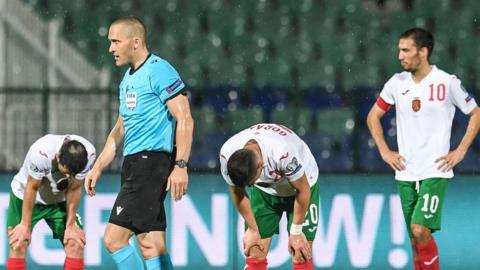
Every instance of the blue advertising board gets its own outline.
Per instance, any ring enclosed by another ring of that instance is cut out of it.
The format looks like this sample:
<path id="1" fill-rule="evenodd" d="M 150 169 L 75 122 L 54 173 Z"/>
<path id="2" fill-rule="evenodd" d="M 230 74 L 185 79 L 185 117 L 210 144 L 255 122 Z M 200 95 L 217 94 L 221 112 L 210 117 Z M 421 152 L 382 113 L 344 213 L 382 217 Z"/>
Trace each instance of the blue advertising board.
<path id="1" fill-rule="evenodd" d="M 320 175 L 321 208 L 314 248 L 314 264 L 316 269 L 412 269 L 410 246 L 404 223 L 395 182 L 392 175 Z M 219 175 L 201 175 L 193 174 L 190 178 L 189 193 L 178 203 L 166 197 L 168 226 L 167 231 L 168 246 L 175 269 L 183 270 L 196 269 L 244 269 L 242 247 L 243 222 L 230 200 L 227 186 Z M 449 185 L 443 212 L 442 230 L 435 235 L 440 251 L 440 262 L 443 269 L 480 269 L 480 233 L 480 219 L 477 209 L 480 204 L 480 181 L 473 176 L 456 176 Z M 102 242 L 103 233 L 116 193 L 119 189 L 119 175 L 105 175 L 99 183 L 97 195 L 92 198 L 83 196 L 79 212 L 82 216 L 87 240 L 85 263 L 87 269 L 116 269 Z M 63 269 L 64 253 L 59 242 L 51 238 L 51 232 L 43 221 L 34 228 L 33 237 L 28 253 L 28 264 L 31 269 Z M 285 219 L 283 219 L 280 234 L 274 238 L 268 258 L 269 269 L 291 269 L 291 262 L 287 248 L 288 238 Z M 9 186 L 12 175 L 0 175 L 0 268 L 4 268 L 8 254 L 8 243 L 6 233 L 6 220 Z"/>

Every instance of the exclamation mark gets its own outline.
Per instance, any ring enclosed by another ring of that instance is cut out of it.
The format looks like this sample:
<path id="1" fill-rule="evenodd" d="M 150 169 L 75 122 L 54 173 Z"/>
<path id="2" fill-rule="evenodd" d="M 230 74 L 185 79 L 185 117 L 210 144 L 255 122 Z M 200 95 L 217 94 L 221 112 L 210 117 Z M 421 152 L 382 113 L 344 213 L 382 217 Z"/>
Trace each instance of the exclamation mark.
<path id="1" fill-rule="evenodd" d="M 402 211 L 401 205 L 400 198 L 398 194 L 390 196 L 390 218 L 391 238 L 392 244 L 397 245 L 404 245 L 406 239 L 405 236 L 406 229 L 405 228 L 405 223 Z M 400 247 L 396 247 L 389 252 L 388 258 L 390 265 L 396 269 L 400 269 L 405 267 L 408 262 L 408 255 L 404 248 Z"/>

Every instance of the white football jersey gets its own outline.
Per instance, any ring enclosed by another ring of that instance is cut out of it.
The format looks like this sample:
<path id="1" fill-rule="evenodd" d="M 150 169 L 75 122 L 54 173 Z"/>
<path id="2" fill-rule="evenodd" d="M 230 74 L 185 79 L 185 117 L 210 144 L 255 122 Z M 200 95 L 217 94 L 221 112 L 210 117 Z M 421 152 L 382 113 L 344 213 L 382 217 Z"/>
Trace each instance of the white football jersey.
<path id="1" fill-rule="evenodd" d="M 31 145 L 20 170 L 14 177 L 11 186 L 14 195 L 23 200 L 24 192 L 29 175 L 33 178 L 42 182 L 36 197 L 36 204 L 50 205 L 60 202 L 65 201 L 65 191 L 60 191 L 57 187 L 56 182 L 52 176 L 52 162 L 59 151 L 65 139 L 68 137 L 83 144 L 87 151 L 88 161 L 87 165 L 83 171 L 75 175 L 76 180 L 81 181 L 85 178 L 89 170 L 93 165 L 96 155 L 94 146 L 87 140 L 81 136 L 73 135 L 55 135 L 49 134 L 40 138 Z"/>
<path id="2" fill-rule="evenodd" d="M 310 186 L 312 186 L 317 182 L 318 174 L 318 168 L 314 157 L 305 142 L 298 137 L 295 133 L 286 127 L 276 124 L 266 124 L 264 123 L 255 125 L 238 133 L 225 142 L 220 151 L 220 160 L 222 176 L 229 185 L 234 185 L 228 175 L 227 166 L 227 162 L 231 155 L 236 151 L 243 148 L 248 141 L 254 140 L 258 143 L 262 154 L 264 167 L 259 179 L 254 183 L 258 188 L 267 193 L 273 195 L 283 197 L 293 196 L 296 192 L 290 183 L 297 180 L 305 174 L 308 180 Z"/>
<path id="3" fill-rule="evenodd" d="M 397 132 L 397 140 L 399 152 L 406 160 L 406 169 L 402 171 L 396 171 L 396 179 L 402 181 L 416 181 L 434 177 L 449 178 L 453 177 L 453 171 L 443 172 L 438 169 L 439 163 L 434 162 L 438 158 L 449 153 L 452 122 L 456 106 L 465 114 L 469 114 L 477 105 L 475 101 L 461 85 L 461 81 L 454 76 L 432 66 L 431 72 L 419 83 L 415 83 L 410 72 L 404 72 L 396 74 L 385 84 L 380 96 L 386 103 L 395 105 Z"/>

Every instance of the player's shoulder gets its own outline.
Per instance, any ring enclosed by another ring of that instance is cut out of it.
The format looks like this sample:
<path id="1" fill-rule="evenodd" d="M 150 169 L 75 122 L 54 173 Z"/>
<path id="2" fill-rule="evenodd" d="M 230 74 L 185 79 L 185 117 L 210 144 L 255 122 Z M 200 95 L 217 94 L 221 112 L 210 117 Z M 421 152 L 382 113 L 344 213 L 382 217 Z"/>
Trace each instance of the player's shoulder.
<path id="1" fill-rule="evenodd" d="M 55 145 L 60 140 L 61 136 L 62 135 L 48 134 L 37 139 L 30 147 L 30 149 L 41 149 L 46 150 L 46 148 L 50 148 L 50 146 Z"/>
<path id="2" fill-rule="evenodd" d="M 48 134 L 43 136 L 38 139 L 31 145 L 27 154 L 27 159 L 31 162 L 29 163 L 35 164 L 40 167 L 47 167 L 50 161 L 54 159 L 56 153 L 55 148 L 61 136 L 52 134 Z"/>
<path id="3" fill-rule="evenodd" d="M 449 80 L 459 80 L 457 76 L 441 69 L 434 65 L 432 67 L 432 71 L 435 77 L 437 78 L 441 78 Z"/>
<path id="4" fill-rule="evenodd" d="M 411 73 L 406 71 L 402 71 L 404 72 L 395 73 L 390 79 L 389 82 L 396 83 L 396 82 L 400 83 L 409 80 L 411 77 Z"/>
<path id="5" fill-rule="evenodd" d="M 229 152 L 233 152 L 232 149 L 238 148 L 238 147 L 240 143 L 239 143 L 243 136 L 242 136 L 241 132 L 239 133 L 238 133 L 229 138 L 225 141 L 220 149 L 220 153 L 224 155 L 228 155 L 232 154 Z"/>

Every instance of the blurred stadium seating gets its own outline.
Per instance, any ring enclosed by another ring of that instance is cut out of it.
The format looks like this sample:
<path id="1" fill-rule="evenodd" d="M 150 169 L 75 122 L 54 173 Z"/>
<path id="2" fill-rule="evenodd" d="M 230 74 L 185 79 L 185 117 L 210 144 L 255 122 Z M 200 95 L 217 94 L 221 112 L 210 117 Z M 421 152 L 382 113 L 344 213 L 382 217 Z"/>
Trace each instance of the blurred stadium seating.
<path id="1" fill-rule="evenodd" d="M 436 41 L 432 62 L 448 72 L 458 75 L 479 100 L 478 90 L 479 82 L 475 77 L 480 62 L 478 44 L 480 37 L 480 24 L 477 17 L 480 11 L 480 2 L 473 0 L 410 1 L 306 0 L 197 0 L 136 1 L 132 0 L 101 1 L 24 0 L 46 20 L 56 19 L 62 22 L 62 34 L 99 68 L 106 67 L 112 70 L 111 111 L 103 115 L 99 140 L 102 141 L 115 114 L 115 86 L 124 71 L 115 67 L 109 55 L 107 35 L 109 23 L 120 15 L 137 15 L 144 19 L 148 29 L 150 50 L 173 63 L 189 86 L 193 114 L 196 121 L 195 139 L 191 164 L 197 170 L 217 169 L 217 153 L 222 143 L 229 135 L 256 122 L 268 121 L 282 123 L 294 129 L 311 147 L 323 172 L 347 172 L 386 171 L 390 170 L 382 162 L 365 126 L 365 118 L 383 84 L 393 73 L 401 71 L 396 54 L 397 37 L 406 29 L 415 26 L 427 27 L 433 31 Z M 465 161 L 457 168 L 461 171 L 475 171 L 480 157 L 480 140 L 477 139 Z M 395 118 L 388 114 L 383 122 L 388 142 L 395 146 Z M 465 120 L 456 116 L 452 136 L 452 146 L 456 145 L 463 133 Z M 92 91 L 90 98 L 96 99 Z"/>

